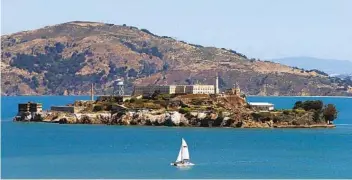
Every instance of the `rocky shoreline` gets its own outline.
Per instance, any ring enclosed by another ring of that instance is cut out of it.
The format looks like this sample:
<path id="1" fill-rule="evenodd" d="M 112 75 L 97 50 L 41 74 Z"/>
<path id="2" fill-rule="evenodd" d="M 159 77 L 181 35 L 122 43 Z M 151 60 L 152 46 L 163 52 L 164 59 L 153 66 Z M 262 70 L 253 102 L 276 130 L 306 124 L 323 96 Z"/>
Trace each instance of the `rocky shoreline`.
<path id="1" fill-rule="evenodd" d="M 182 114 L 177 111 L 164 112 L 162 113 L 155 111 L 144 110 L 142 111 L 129 111 L 122 113 L 111 114 L 110 112 L 88 113 L 70 113 L 50 111 L 46 111 L 36 114 L 32 118 L 31 114 L 23 114 L 14 119 L 14 121 L 25 122 L 40 122 L 66 124 L 99 124 L 112 125 L 135 126 L 164 126 L 187 127 L 206 127 L 251 128 L 334 128 L 335 124 L 321 123 L 323 122 L 316 123 L 311 120 L 313 113 L 300 113 L 292 112 L 292 114 L 285 114 L 278 112 L 265 113 L 266 115 L 271 117 L 262 117 L 254 120 L 255 115 L 251 112 L 244 113 L 237 119 L 229 114 L 224 113 L 221 115 L 208 112 L 192 112 L 188 114 Z"/>

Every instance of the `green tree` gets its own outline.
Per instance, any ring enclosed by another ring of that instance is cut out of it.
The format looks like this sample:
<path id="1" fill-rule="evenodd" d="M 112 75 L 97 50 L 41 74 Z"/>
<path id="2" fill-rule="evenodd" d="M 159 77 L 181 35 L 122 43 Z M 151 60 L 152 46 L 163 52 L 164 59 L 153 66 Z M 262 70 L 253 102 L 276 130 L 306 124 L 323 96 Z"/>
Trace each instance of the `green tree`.
<path id="1" fill-rule="evenodd" d="M 321 111 L 323 107 L 323 102 L 320 100 L 309 100 L 307 101 L 297 101 L 294 106 L 293 109 L 300 109 L 300 108 L 305 110 L 308 111 L 310 110 Z"/>
<path id="2" fill-rule="evenodd" d="M 302 101 L 297 101 L 294 106 L 293 109 L 296 109 L 303 108 L 303 104 Z"/>
<path id="3" fill-rule="evenodd" d="M 327 120 L 329 124 L 330 122 L 335 120 L 337 117 L 338 113 L 335 106 L 333 104 L 329 104 L 325 106 L 323 110 L 323 115 L 326 121 Z"/>

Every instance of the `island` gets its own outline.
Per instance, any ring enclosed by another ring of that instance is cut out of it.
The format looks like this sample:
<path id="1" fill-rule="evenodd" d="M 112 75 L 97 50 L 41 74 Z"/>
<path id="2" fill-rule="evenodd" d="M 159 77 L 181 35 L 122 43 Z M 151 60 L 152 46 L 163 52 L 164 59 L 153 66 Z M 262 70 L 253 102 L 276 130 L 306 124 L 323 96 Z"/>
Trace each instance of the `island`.
<path id="1" fill-rule="evenodd" d="M 19 105 L 19 112 L 13 121 L 28 122 L 42 122 L 66 124 L 95 124 L 118 125 L 163 126 L 202 127 L 221 127 L 244 128 L 333 128 L 336 126 L 332 123 L 337 117 L 337 110 L 333 104 L 324 105 L 322 101 L 318 100 L 312 101 L 299 101 L 294 104 L 292 109 L 275 109 L 273 104 L 265 102 L 248 102 L 245 95 L 240 93 L 240 89 L 237 86 L 222 93 L 187 93 L 162 93 L 166 90 L 177 91 L 178 86 L 158 86 L 158 88 L 150 86 L 145 86 L 144 88 L 136 87 L 134 91 L 143 91 L 143 89 L 148 89 L 149 95 L 138 94 L 129 96 L 116 95 L 99 96 L 95 101 L 93 97 L 93 91 L 91 100 L 80 100 L 64 106 L 54 106 L 49 110 L 43 111 L 41 103 L 30 102 Z M 209 92 L 214 91 L 210 86 L 204 85 L 204 89 L 210 89 Z"/>

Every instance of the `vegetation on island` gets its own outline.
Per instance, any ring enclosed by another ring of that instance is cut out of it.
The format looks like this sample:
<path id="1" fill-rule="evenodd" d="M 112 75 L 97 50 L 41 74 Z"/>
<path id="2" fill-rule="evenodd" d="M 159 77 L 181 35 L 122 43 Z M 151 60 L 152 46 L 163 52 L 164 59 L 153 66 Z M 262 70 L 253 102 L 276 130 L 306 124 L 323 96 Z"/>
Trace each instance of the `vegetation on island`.
<path id="1" fill-rule="evenodd" d="M 220 96 L 204 94 L 161 94 L 157 91 L 149 96 L 135 96 L 129 99 L 125 100 L 121 97 L 115 96 L 101 96 L 95 101 L 76 101 L 73 105 L 76 113 L 50 111 L 38 115 L 35 119 L 41 119 L 46 122 L 53 122 L 77 124 L 96 124 L 119 125 L 135 125 L 158 126 L 177 126 L 212 127 L 262 128 L 268 128 L 331 127 L 335 126 L 331 124 L 337 117 L 337 111 L 334 105 L 330 104 L 324 105 L 322 101 L 297 101 L 294 105 L 292 109 L 287 109 L 268 111 L 270 110 L 258 110 L 248 105 L 244 98 L 237 95 L 230 95 Z M 27 116 L 31 114 L 23 114 L 21 116 Z"/>
<path id="2" fill-rule="evenodd" d="M 317 121 L 321 120 L 322 118 L 319 116 L 323 116 L 324 120 L 329 123 L 332 121 L 334 121 L 337 117 L 338 111 L 337 113 L 336 107 L 332 104 L 328 104 L 324 106 L 323 102 L 320 100 L 308 100 L 306 101 L 297 101 L 294 106 L 293 109 L 297 111 L 299 110 L 310 111 L 314 112 L 314 120 Z"/>

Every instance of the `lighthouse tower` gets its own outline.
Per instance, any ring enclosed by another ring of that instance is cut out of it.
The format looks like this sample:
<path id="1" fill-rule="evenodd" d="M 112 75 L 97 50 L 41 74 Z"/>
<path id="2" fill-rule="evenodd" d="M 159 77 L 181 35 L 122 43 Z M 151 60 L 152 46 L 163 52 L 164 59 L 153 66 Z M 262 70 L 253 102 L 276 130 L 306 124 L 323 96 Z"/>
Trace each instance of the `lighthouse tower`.
<path id="1" fill-rule="evenodd" d="M 214 94 L 219 94 L 220 90 L 219 92 L 219 60 L 218 58 L 216 66 L 216 71 L 215 69 L 216 72 L 215 83 L 214 92 L 215 90 Z"/>
<path id="2" fill-rule="evenodd" d="M 218 75 L 216 75 L 215 84 L 215 89 L 214 87 L 215 93 L 215 94 L 219 94 L 219 79 Z"/>

